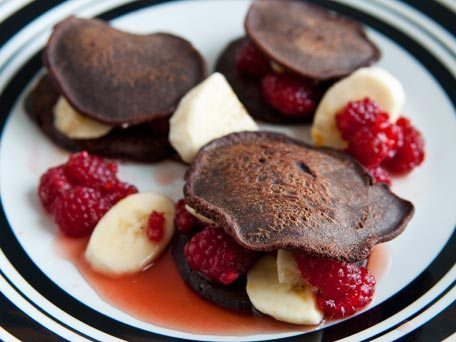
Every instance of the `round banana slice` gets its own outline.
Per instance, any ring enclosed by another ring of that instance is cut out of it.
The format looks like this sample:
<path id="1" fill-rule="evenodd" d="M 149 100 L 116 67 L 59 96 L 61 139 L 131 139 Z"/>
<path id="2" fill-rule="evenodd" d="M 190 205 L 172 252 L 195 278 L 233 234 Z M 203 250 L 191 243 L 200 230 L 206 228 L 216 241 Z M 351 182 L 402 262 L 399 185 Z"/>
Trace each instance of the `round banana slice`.
<path id="1" fill-rule="evenodd" d="M 54 108 L 54 125 L 61 133 L 72 139 L 93 139 L 101 137 L 107 134 L 111 131 L 112 127 L 101 123 L 81 115 L 61 96 L 58 100 Z"/>
<path id="2" fill-rule="evenodd" d="M 323 313 L 319 310 L 315 296 L 309 286 L 294 287 L 288 284 L 281 284 L 278 279 L 276 258 L 272 256 L 265 256 L 260 259 L 250 270 L 247 275 L 247 285 L 246 289 L 250 300 L 255 308 L 261 312 L 271 316 L 280 321 L 296 324 L 309 325 L 315 325 L 320 323 L 323 318 Z"/>
<path id="3" fill-rule="evenodd" d="M 395 121 L 402 112 L 405 102 L 405 93 L 401 84 L 396 78 L 387 71 L 378 67 L 368 67 L 359 69 L 349 76 L 336 83 L 330 87 L 323 97 L 316 111 L 311 131 L 313 141 L 318 146 L 325 146 L 342 149 L 346 147 L 347 143 L 342 139 L 335 123 L 335 115 L 341 109 L 350 101 L 360 100 L 366 97 L 370 98 L 378 103 L 382 109 L 389 113 L 391 121 Z"/>
<path id="4" fill-rule="evenodd" d="M 120 201 L 107 212 L 98 223 L 92 234 L 85 253 L 86 259 L 93 269 L 106 275 L 115 276 L 137 272 L 142 270 L 157 258 L 166 247 L 174 233 L 173 219 L 175 212 L 174 203 L 169 199 L 161 195 L 150 193 L 138 193 L 129 196 Z M 158 242 L 153 242 L 146 236 L 148 217 L 154 211 L 163 213 L 165 218 L 164 237 Z"/>

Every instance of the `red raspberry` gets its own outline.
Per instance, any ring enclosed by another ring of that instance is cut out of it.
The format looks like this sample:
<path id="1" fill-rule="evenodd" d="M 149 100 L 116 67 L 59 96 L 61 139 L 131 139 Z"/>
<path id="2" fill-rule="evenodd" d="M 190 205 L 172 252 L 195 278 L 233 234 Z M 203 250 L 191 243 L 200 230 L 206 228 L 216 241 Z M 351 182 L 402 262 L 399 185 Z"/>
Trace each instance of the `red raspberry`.
<path id="1" fill-rule="evenodd" d="M 226 285 L 230 284 L 234 281 L 241 275 L 245 274 L 255 260 L 256 253 L 241 247 L 228 235 L 220 228 L 211 225 L 207 225 L 203 230 L 199 232 L 190 239 L 185 246 L 184 253 L 188 263 L 191 268 L 201 273 L 208 278 Z"/>
<path id="2" fill-rule="evenodd" d="M 316 108 L 320 95 L 315 85 L 311 81 L 289 74 L 280 74 L 269 72 L 262 80 L 262 90 L 264 98 L 269 105 L 282 113 L 283 115 L 292 117 L 301 116 L 310 116 Z"/>
<path id="3" fill-rule="evenodd" d="M 148 219 L 147 235 L 150 241 L 157 242 L 161 241 L 164 235 L 164 230 L 165 218 L 163 213 L 159 212 L 153 211 L 150 215 Z"/>
<path id="4" fill-rule="evenodd" d="M 241 46 L 237 52 L 236 57 L 236 67 L 239 73 L 243 75 L 256 77 L 260 77 L 266 74 L 270 69 L 270 65 L 268 60 L 255 46 L 251 41 L 245 41 Z"/>
<path id="5" fill-rule="evenodd" d="M 111 183 L 103 189 L 103 194 L 107 201 L 112 205 L 116 204 L 119 201 L 127 196 L 138 192 L 138 189 L 133 185 L 127 183 L 125 182 L 118 181 Z"/>
<path id="6" fill-rule="evenodd" d="M 111 206 L 103 200 L 99 191 L 94 189 L 80 186 L 77 186 L 69 190 L 56 199 L 54 205 L 54 211 L 55 219 L 61 230 L 64 234 L 73 237 L 81 237 L 89 235 L 93 230 L 100 219 L 107 212 Z"/>
<path id="7" fill-rule="evenodd" d="M 109 162 L 97 156 L 90 155 L 85 151 L 71 155 L 65 166 L 65 172 L 67 176 L 73 184 L 95 188 L 99 188 L 110 187 L 112 182 L 117 182 L 116 174 L 118 170 L 117 163 L 113 162 Z"/>
<path id="8" fill-rule="evenodd" d="M 328 318 L 341 318 L 352 314 L 364 307 L 371 302 L 375 291 L 375 278 L 366 267 L 359 267 L 354 264 L 302 254 L 295 253 L 294 256 L 303 277 L 308 283 L 317 289 L 318 302 L 320 307 Z"/>
<path id="9" fill-rule="evenodd" d="M 424 144 L 424 139 L 420 132 L 417 129 L 413 127 L 408 119 L 402 117 L 397 120 L 396 125 L 400 129 L 402 136 L 402 140 L 397 149 L 395 155 L 384 161 L 384 167 L 391 172 L 398 174 L 404 174 L 411 171 L 414 168 L 422 163 L 425 157 Z"/>
<path id="10" fill-rule="evenodd" d="M 377 123 L 378 124 L 388 120 L 388 114 L 384 113 L 376 102 L 369 98 L 365 98 L 357 101 L 351 101 L 342 109 L 336 114 L 335 118 L 337 127 L 339 130 L 343 139 L 347 141 L 351 139 L 358 131 L 365 127 L 370 127 Z"/>
<path id="11" fill-rule="evenodd" d="M 53 202 L 72 187 L 64 173 L 64 169 L 63 166 L 53 168 L 49 169 L 46 173 L 41 176 L 39 185 L 38 190 L 38 194 L 42 204 L 48 212 L 52 212 Z"/>
<path id="12" fill-rule="evenodd" d="M 189 232 L 195 228 L 200 224 L 199 220 L 192 215 L 186 210 L 185 205 L 185 199 L 181 199 L 176 203 L 175 210 L 174 225 L 180 232 L 185 234 Z"/>
<path id="13" fill-rule="evenodd" d="M 389 185 L 391 185 L 391 181 L 389 173 L 382 167 L 380 166 L 377 167 L 369 169 L 368 170 L 370 174 L 376 183 L 385 183 Z"/>
<path id="14" fill-rule="evenodd" d="M 349 141 L 348 147 L 347 151 L 363 165 L 368 168 L 372 168 L 377 166 L 387 157 L 395 143 L 390 138 L 385 130 L 369 127 L 364 127 L 355 133 L 355 134 Z"/>

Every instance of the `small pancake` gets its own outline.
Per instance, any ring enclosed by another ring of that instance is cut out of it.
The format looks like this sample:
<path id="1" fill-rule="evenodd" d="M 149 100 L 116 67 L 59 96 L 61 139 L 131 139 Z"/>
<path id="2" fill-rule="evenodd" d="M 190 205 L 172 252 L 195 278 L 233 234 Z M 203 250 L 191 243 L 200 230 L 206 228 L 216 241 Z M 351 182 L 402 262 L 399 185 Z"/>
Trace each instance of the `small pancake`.
<path id="1" fill-rule="evenodd" d="M 236 68 L 236 55 L 238 50 L 248 38 L 242 37 L 235 40 L 229 44 L 218 58 L 215 69 L 224 75 L 236 94 L 251 116 L 259 120 L 272 123 L 283 124 L 295 124 L 308 123 L 312 122 L 313 115 L 299 116 L 294 117 L 286 116 L 269 106 L 264 99 L 261 90 L 260 80 L 253 78 L 241 76 Z"/>
<path id="2" fill-rule="evenodd" d="M 319 149 L 277 133 L 265 132 L 243 132 L 231 134 L 213 141 L 200 150 L 186 174 L 184 190 L 186 203 L 198 213 L 212 220 L 222 227 L 242 246 L 248 249 L 262 251 L 284 249 L 352 262 L 367 258 L 375 244 L 393 239 L 404 230 L 414 211 L 413 204 L 394 195 L 385 184 L 373 184 L 371 177 L 358 162 L 345 153 L 330 149 Z"/>
<path id="3" fill-rule="evenodd" d="M 55 27 L 46 47 L 43 59 L 58 90 L 78 112 L 100 122 L 115 126 L 126 124 L 138 124 L 170 116 L 184 94 L 204 79 L 206 74 L 205 63 L 198 51 L 187 41 L 171 34 L 159 33 L 144 35 L 137 35 L 116 30 L 101 20 L 70 17 Z"/>
<path id="4" fill-rule="evenodd" d="M 245 28 L 248 36 L 261 51 L 272 60 L 285 68 L 302 76 L 317 80 L 326 80 L 346 76 L 358 68 L 370 65 L 380 58 L 380 51 L 373 42 L 369 40 L 362 25 L 353 20 L 335 13 L 319 6 L 303 1 L 291 0 L 287 1 L 267 0 L 260 0 L 252 3 L 245 20 Z"/>
<path id="5" fill-rule="evenodd" d="M 96 139 L 73 139 L 69 138 L 57 130 L 53 122 L 54 118 L 53 109 L 60 95 L 48 75 L 44 75 L 38 82 L 34 89 L 29 93 L 25 101 L 25 109 L 28 114 L 39 126 L 44 133 L 56 144 L 70 151 L 86 150 L 90 153 L 111 158 L 118 158 L 146 162 L 153 162 L 158 161 L 173 155 L 174 151 L 168 141 L 168 131 L 167 127 L 160 127 L 152 123 L 133 126 L 125 129 L 119 128 L 115 128 L 106 135 Z"/>
<path id="6" fill-rule="evenodd" d="M 172 254 L 179 272 L 187 284 L 202 297 L 209 301 L 226 308 L 243 312 L 250 313 L 254 310 L 246 292 L 246 278 L 242 277 L 235 282 L 227 286 L 209 280 L 190 268 L 186 261 L 184 254 L 184 247 L 186 243 L 191 237 L 191 235 L 177 233 L 172 246 Z"/>

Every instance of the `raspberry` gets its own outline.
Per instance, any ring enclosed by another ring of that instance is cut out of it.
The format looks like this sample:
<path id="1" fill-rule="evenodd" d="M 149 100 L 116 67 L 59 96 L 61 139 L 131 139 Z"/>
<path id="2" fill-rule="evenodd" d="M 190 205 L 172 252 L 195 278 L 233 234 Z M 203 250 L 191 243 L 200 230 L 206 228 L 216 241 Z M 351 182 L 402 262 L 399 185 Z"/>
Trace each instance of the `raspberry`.
<path id="1" fill-rule="evenodd" d="M 377 123 L 378 124 L 388 120 L 388 115 L 382 111 L 378 104 L 369 98 L 365 98 L 357 101 L 351 101 L 335 115 L 336 125 L 340 132 L 343 139 L 348 141 L 360 130 L 365 127 L 370 127 Z"/>
<path id="2" fill-rule="evenodd" d="M 395 144 L 395 141 L 389 136 L 392 132 L 373 126 L 375 128 L 369 127 L 365 127 L 356 132 L 349 141 L 348 147 L 347 151 L 363 165 L 368 168 L 372 168 L 377 166 L 388 156 Z"/>
<path id="3" fill-rule="evenodd" d="M 374 168 L 368 169 L 368 170 L 370 174 L 376 183 L 385 183 L 389 185 L 391 185 L 391 180 L 388 171 L 386 171 L 383 167 L 379 166 Z"/>
<path id="4" fill-rule="evenodd" d="M 109 187 L 107 184 L 103 190 L 104 196 L 108 202 L 111 206 L 117 203 L 117 202 L 131 194 L 137 193 L 138 189 L 133 185 L 123 182 L 117 180 L 116 182 L 109 183 Z"/>
<path id="5" fill-rule="evenodd" d="M 65 166 L 65 172 L 69 180 L 76 185 L 86 186 L 93 188 L 99 188 L 110 187 L 112 183 L 117 181 L 116 175 L 118 168 L 116 163 L 107 161 L 97 156 L 90 155 L 85 151 L 71 155 Z"/>
<path id="6" fill-rule="evenodd" d="M 64 173 L 64 168 L 61 166 L 49 169 L 46 173 L 41 176 L 39 185 L 38 190 L 38 194 L 41 201 L 44 207 L 48 212 L 52 212 L 52 209 L 54 201 L 72 187 Z"/>
<path id="7" fill-rule="evenodd" d="M 184 253 L 189 266 L 193 269 L 200 272 L 205 276 L 213 281 L 217 281 L 225 285 L 229 284 L 236 280 L 239 276 L 245 274 L 255 260 L 256 253 L 245 249 L 240 246 L 220 228 L 212 225 L 207 225 L 203 230 L 199 232 L 190 239 L 185 246 Z"/>
<path id="8" fill-rule="evenodd" d="M 89 235 L 93 230 L 98 222 L 111 206 L 103 200 L 100 192 L 94 189 L 80 186 L 77 186 L 67 191 L 55 200 L 54 207 L 54 211 L 55 219 L 61 230 L 64 234 L 73 237 L 81 237 Z"/>
<path id="9" fill-rule="evenodd" d="M 282 113 L 283 115 L 292 117 L 301 116 L 310 116 L 314 111 L 317 105 L 320 95 L 316 87 L 311 81 L 289 74 L 280 74 L 269 72 L 262 80 L 262 90 L 264 98 L 269 105 Z"/>
<path id="10" fill-rule="evenodd" d="M 245 41 L 241 46 L 237 52 L 236 57 L 236 67 L 239 73 L 243 75 L 249 76 L 260 77 L 264 75 L 269 71 L 270 67 L 269 61 L 263 55 L 255 46 L 251 41 Z"/>
<path id="11" fill-rule="evenodd" d="M 158 242 L 162 240 L 164 234 L 164 230 L 165 218 L 163 213 L 159 212 L 153 211 L 150 215 L 148 219 L 147 235 L 149 239 L 150 240 L 154 242 Z"/>
<path id="12" fill-rule="evenodd" d="M 408 119 L 402 117 L 397 120 L 396 125 L 400 129 L 402 136 L 402 141 L 399 143 L 395 154 L 384 162 L 384 167 L 391 172 L 398 174 L 404 174 L 411 171 L 414 168 L 422 163 L 425 157 L 424 144 L 424 140 L 421 134 L 417 129 L 413 127 Z"/>
<path id="13" fill-rule="evenodd" d="M 366 267 L 359 267 L 354 264 L 302 254 L 295 253 L 294 256 L 303 277 L 308 283 L 317 289 L 318 304 L 328 318 L 341 318 L 350 315 L 369 304 L 373 297 L 375 289 L 375 278 Z"/>
<path id="14" fill-rule="evenodd" d="M 198 226 L 200 222 L 192 215 L 185 209 L 185 203 L 184 199 L 180 199 L 175 206 L 176 210 L 174 220 L 174 225 L 180 232 L 185 234 L 189 232 Z"/>

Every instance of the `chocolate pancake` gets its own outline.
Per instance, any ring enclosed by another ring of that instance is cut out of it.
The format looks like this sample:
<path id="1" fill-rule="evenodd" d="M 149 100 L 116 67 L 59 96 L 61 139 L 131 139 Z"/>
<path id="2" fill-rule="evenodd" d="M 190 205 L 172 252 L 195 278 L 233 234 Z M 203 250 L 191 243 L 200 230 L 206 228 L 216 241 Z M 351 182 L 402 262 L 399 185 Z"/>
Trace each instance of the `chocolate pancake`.
<path id="1" fill-rule="evenodd" d="M 71 17 L 60 23 L 55 27 L 46 47 L 43 59 L 58 90 L 78 112 L 100 122 L 115 126 L 126 124 L 138 124 L 170 116 L 184 94 L 205 78 L 206 73 L 204 60 L 195 48 L 187 41 L 171 34 L 159 33 L 144 35 L 137 35 L 116 30 L 103 21 L 92 19 L 82 19 Z"/>
<path id="2" fill-rule="evenodd" d="M 73 151 L 86 150 L 90 153 L 112 158 L 119 158 L 147 162 L 154 162 L 168 157 L 173 155 L 174 151 L 168 141 L 168 131 L 167 127 L 157 127 L 147 123 L 133 126 L 125 129 L 121 128 L 115 128 L 106 135 L 96 139 L 72 139 L 63 134 L 55 128 L 53 109 L 60 95 L 48 75 L 44 75 L 39 81 L 35 87 L 27 97 L 25 103 L 25 109 L 28 114 L 39 126 L 44 133 L 54 142 L 58 145 L 68 150 Z"/>
<path id="3" fill-rule="evenodd" d="M 242 277 L 235 282 L 227 286 L 209 280 L 190 268 L 187 263 L 184 254 L 184 247 L 186 243 L 191 237 L 191 235 L 181 234 L 176 234 L 172 247 L 172 254 L 179 272 L 187 284 L 202 297 L 218 305 L 226 308 L 249 313 L 253 310 L 251 303 L 246 292 L 246 278 Z"/>
<path id="4" fill-rule="evenodd" d="M 345 76 L 357 69 L 371 64 L 380 58 L 380 51 L 373 42 L 369 40 L 362 25 L 355 21 L 313 4 L 296 0 L 281 1 L 273 0 L 257 0 L 251 5 L 245 20 L 245 28 L 248 36 L 261 51 L 272 60 L 285 68 L 302 76 L 317 80 L 326 80 Z"/>
<path id="5" fill-rule="evenodd" d="M 186 203 L 200 214 L 214 221 L 222 227 L 241 245 L 248 249 L 262 251 L 286 249 L 352 262 L 366 258 L 375 244 L 390 240 L 403 231 L 414 210 L 413 204 L 394 195 L 385 184 L 373 184 L 372 179 L 359 163 L 343 152 L 330 149 L 319 149 L 277 133 L 265 132 L 242 132 L 228 135 L 213 141 L 200 150 L 186 175 L 184 191 Z"/>
<path id="6" fill-rule="evenodd" d="M 292 117 L 283 115 L 278 111 L 268 105 L 264 99 L 262 94 L 260 80 L 240 75 L 236 68 L 236 55 L 238 50 L 248 38 L 243 37 L 235 40 L 227 46 L 218 59 L 215 69 L 224 75 L 238 97 L 252 117 L 266 122 L 282 124 L 291 124 L 308 123 L 312 121 L 313 115 L 300 116 Z"/>

